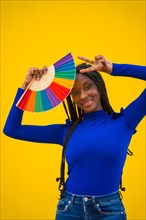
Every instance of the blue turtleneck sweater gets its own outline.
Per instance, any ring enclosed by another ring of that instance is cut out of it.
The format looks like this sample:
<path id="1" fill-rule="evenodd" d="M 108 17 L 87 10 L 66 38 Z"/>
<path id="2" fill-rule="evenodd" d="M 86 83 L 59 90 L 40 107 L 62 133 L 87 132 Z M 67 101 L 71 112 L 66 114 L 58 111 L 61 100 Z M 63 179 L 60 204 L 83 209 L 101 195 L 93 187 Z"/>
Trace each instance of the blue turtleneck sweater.
<path id="1" fill-rule="evenodd" d="M 146 88 L 138 98 L 131 103 L 118 114 L 112 115 L 108 115 L 102 110 L 90 113 L 85 113 L 82 121 L 81 121 L 73 132 L 69 141 L 66 151 L 66 157 L 68 165 L 68 177 L 66 183 L 66 190 L 72 193 L 82 195 L 102 195 L 114 192 L 118 190 L 121 176 L 126 157 L 128 147 L 135 129 L 138 124 L 146 114 Z M 24 91 L 19 88 L 13 105 L 11 109 L 4 128 L 4 133 L 8 136 L 17 139 L 28 141 L 44 143 L 51 143 L 63 145 L 67 131 L 72 123 L 68 120 L 66 124 L 54 124 L 45 126 L 23 125 L 21 123 L 22 121 L 23 111 L 15 106 L 16 103 Z M 145 80 L 146 78 L 146 67 L 126 64 L 113 64 L 113 68 L 112 75 L 117 76 L 125 76 L 137 78 Z"/>

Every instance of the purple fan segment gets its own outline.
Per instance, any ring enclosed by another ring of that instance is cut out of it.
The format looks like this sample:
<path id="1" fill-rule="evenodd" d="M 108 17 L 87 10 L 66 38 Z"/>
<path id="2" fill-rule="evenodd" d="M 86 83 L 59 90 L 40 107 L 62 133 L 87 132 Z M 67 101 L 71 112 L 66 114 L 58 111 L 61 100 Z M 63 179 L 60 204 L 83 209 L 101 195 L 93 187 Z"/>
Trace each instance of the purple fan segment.
<path id="1" fill-rule="evenodd" d="M 51 91 L 49 87 L 46 89 L 46 91 L 47 95 L 52 106 L 53 107 L 54 107 L 60 103 L 59 99 L 55 96 L 55 94 Z"/>
<path id="2" fill-rule="evenodd" d="M 58 61 L 54 64 L 53 64 L 55 68 L 61 66 L 59 65 L 63 65 L 63 64 L 72 60 L 73 60 L 73 58 L 70 52 L 69 54 L 68 54 L 64 57 Z"/>

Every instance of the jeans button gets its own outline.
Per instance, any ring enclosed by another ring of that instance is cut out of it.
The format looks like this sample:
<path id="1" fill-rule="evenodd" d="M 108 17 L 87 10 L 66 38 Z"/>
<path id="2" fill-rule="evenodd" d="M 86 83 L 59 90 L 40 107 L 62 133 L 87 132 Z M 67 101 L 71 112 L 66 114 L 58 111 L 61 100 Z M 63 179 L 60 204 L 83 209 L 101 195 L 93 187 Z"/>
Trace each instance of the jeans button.
<path id="1" fill-rule="evenodd" d="M 87 196 L 86 198 L 85 196 L 84 201 L 87 202 L 88 200 Z"/>

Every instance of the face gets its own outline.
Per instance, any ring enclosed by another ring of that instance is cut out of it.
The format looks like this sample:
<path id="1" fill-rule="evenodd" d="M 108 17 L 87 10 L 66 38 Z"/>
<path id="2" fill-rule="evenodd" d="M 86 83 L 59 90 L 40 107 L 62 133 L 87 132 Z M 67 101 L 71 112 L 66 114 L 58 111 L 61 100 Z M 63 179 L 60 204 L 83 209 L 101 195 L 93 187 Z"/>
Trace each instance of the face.
<path id="1" fill-rule="evenodd" d="M 100 94 L 96 86 L 86 75 L 82 74 L 77 74 L 75 82 L 72 90 L 71 93 L 73 100 L 77 106 L 83 110 L 83 111 L 87 113 L 88 112 L 93 112 L 99 110 L 103 109 L 102 108 L 100 100 Z"/>

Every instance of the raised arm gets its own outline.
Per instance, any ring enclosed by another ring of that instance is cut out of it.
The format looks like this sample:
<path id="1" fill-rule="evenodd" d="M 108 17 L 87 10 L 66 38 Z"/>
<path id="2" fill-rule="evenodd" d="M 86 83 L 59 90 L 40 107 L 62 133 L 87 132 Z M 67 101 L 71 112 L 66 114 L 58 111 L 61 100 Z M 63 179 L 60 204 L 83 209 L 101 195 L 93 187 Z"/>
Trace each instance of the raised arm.
<path id="1" fill-rule="evenodd" d="M 125 118 L 127 122 L 134 131 L 135 129 L 139 123 L 143 118 L 146 114 L 146 89 L 144 89 L 142 93 L 132 102 L 127 106 L 123 112 Z M 143 80 L 146 80 L 146 66 L 142 66 L 126 64 L 113 64 L 112 75 L 115 76 L 120 76 L 136 78 Z"/>
<path id="2" fill-rule="evenodd" d="M 83 73 L 85 72 L 92 71 L 94 71 L 93 70 L 105 72 L 114 76 L 120 76 L 137 78 L 142 80 L 146 80 L 146 66 L 133 65 L 129 64 L 119 64 L 113 63 L 105 58 L 104 56 L 100 55 L 96 56 L 95 55 L 95 60 L 92 60 L 88 58 L 86 58 L 82 56 L 78 56 L 78 58 L 91 64 L 93 66 L 92 67 L 79 71 Z M 123 110 L 123 114 L 128 125 L 134 130 L 139 123 L 146 114 L 146 89 L 144 89 L 144 91 L 140 94 L 141 95 L 132 102 Z"/>
<path id="3" fill-rule="evenodd" d="M 115 76 L 120 76 L 131 77 L 140 79 L 145 80 L 146 80 L 146 66 L 141 66 L 129 64 L 116 64 L 114 63 L 113 65 L 112 72 L 111 74 Z"/>
<path id="4" fill-rule="evenodd" d="M 62 144 L 62 130 L 63 132 L 64 125 L 58 124 L 42 126 L 26 125 L 22 125 L 23 111 L 15 106 L 17 102 L 30 82 L 31 82 L 32 78 L 35 77 L 39 79 L 44 72 L 40 72 L 39 70 L 35 68 L 31 68 L 28 72 L 25 79 L 21 89 L 19 88 L 16 96 L 14 102 L 10 111 L 3 130 L 4 134 L 10 137 L 17 139 L 28 141 L 45 143 L 49 143 Z"/>
<path id="5" fill-rule="evenodd" d="M 78 56 L 79 59 L 89 63 L 93 66 L 92 67 L 85 69 L 84 69 L 80 71 L 82 73 L 95 70 L 98 71 L 104 72 L 110 74 L 114 76 L 121 76 L 137 78 L 139 79 L 146 80 L 146 66 L 133 65 L 129 64 L 119 64 L 113 63 L 105 58 L 105 57 L 101 55 L 97 55 L 96 57 L 95 55 L 95 60 L 92 60 L 88 58 L 82 56 Z"/>

